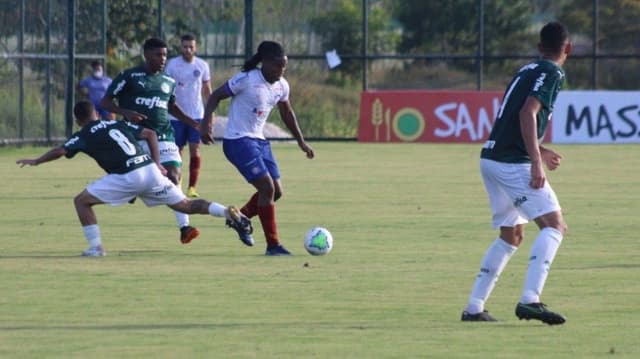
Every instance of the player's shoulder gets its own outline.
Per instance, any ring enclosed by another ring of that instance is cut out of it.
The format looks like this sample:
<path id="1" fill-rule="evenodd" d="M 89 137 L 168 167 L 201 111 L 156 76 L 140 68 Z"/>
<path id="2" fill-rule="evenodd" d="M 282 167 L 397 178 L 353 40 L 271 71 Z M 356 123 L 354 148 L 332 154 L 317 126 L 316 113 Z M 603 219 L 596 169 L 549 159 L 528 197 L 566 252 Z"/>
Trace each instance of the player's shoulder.
<path id="1" fill-rule="evenodd" d="M 143 66 L 138 66 L 126 69 L 125 69 L 120 72 L 118 76 L 123 78 L 128 79 L 139 77 L 146 76 L 146 72 Z"/>

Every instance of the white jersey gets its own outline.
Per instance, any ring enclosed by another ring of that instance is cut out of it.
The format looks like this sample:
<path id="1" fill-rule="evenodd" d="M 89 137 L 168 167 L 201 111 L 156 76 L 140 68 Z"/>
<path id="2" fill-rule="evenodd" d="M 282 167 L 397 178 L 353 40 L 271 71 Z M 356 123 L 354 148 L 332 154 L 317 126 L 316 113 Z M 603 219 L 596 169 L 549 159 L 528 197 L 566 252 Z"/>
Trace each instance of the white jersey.
<path id="1" fill-rule="evenodd" d="M 254 69 L 247 72 L 241 72 L 232 77 L 226 84 L 232 95 L 227 124 L 223 138 L 232 139 L 243 137 L 247 137 L 264 139 L 263 130 L 268 117 L 272 109 L 279 102 L 287 102 L 289 98 L 289 83 L 283 78 L 271 84 L 264 79 L 260 69 Z"/>
<path id="2" fill-rule="evenodd" d="M 176 80 L 176 91 L 175 89 L 176 102 L 182 111 L 193 119 L 202 119 L 204 114 L 204 108 L 202 96 L 202 88 L 203 82 L 207 82 L 211 80 L 210 69 L 207 62 L 197 57 L 193 58 L 192 62 L 186 62 L 182 56 L 178 56 L 170 59 L 165 68 L 165 73 Z M 170 120 L 179 120 L 172 116 Z"/>

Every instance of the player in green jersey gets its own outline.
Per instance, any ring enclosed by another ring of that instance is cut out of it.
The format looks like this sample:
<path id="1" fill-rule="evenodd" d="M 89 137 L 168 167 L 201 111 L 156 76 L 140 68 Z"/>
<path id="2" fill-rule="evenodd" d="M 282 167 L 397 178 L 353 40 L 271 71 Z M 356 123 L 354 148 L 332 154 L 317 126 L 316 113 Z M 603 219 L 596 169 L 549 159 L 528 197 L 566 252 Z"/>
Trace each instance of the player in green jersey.
<path id="1" fill-rule="evenodd" d="M 246 241 L 250 238 L 251 226 L 249 219 L 242 215 L 239 210 L 232 206 L 227 207 L 215 202 L 210 202 L 203 199 L 191 200 L 187 199 L 180 189 L 165 176 L 166 171 L 160 161 L 157 136 L 154 131 L 128 122 L 99 120 L 98 114 L 91 102 L 81 101 L 74 106 L 74 114 L 81 129 L 70 137 L 63 145 L 52 149 L 36 159 L 20 159 L 15 162 L 23 167 L 26 165 L 35 166 L 39 164 L 55 160 L 64 156 L 71 159 L 79 152 L 83 152 L 92 157 L 107 174 L 90 184 L 79 194 L 74 199 L 77 214 L 82 226 L 85 237 L 89 243 L 89 247 L 81 255 L 96 257 L 105 255 L 96 216 L 92 206 L 107 203 L 113 205 L 118 205 L 126 203 L 133 198 L 138 197 L 148 206 L 166 205 L 177 211 L 193 214 L 209 214 L 216 217 L 223 217 L 232 222 L 242 241 Z M 143 140 L 148 143 L 150 154 L 146 153 L 137 142 Z"/>
<path id="2" fill-rule="evenodd" d="M 562 324 L 567 320 L 561 315 L 550 310 L 539 300 L 551 265 L 567 229 L 557 197 L 546 178 L 543 163 L 551 171 L 560 165 L 561 155 L 541 145 L 557 96 L 566 77 L 562 67 L 572 48 L 567 28 L 558 22 L 550 22 L 541 29 L 538 48 L 543 58 L 526 65 L 519 70 L 507 87 L 494 126 L 481 152 L 480 168 L 493 216 L 493 227 L 499 230 L 499 236 L 490 246 L 484 256 L 467 305 L 462 314 L 462 321 L 496 321 L 483 307 L 502 271 L 524 238 L 524 225 L 532 220 L 537 224 L 540 230 L 532 246 L 528 268 L 521 297 L 515 309 L 516 316 L 520 319 L 535 319 L 551 325 Z"/>
<path id="3" fill-rule="evenodd" d="M 184 113 L 176 103 L 175 94 L 176 81 L 162 71 L 167 60 L 167 45 L 163 40 L 156 38 L 149 38 L 143 45 L 144 64 L 123 71 L 113 80 L 101 102 L 101 106 L 108 111 L 120 115 L 126 120 L 154 130 L 158 135 L 161 164 L 167 169 L 167 177 L 175 184 L 179 186 L 181 178 L 181 166 L 182 162 L 178 148 L 174 141 L 174 132 L 170 121 L 169 114 L 199 131 L 199 123 Z M 199 234 L 197 229 L 189 225 L 189 218 L 185 213 L 175 212 L 176 217 L 180 231 L 180 240 L 183 244 L 187 244 Z M 141 145 L 148 150 L 144 141 Z"/>

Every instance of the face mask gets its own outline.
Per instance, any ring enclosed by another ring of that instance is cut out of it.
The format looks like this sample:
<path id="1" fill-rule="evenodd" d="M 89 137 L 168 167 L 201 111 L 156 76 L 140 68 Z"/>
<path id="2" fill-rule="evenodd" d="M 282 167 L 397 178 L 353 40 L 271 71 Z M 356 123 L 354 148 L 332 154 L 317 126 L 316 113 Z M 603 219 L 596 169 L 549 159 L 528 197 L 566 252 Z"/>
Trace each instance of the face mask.
<path id="1" fill-rule="evenodd" d="M 97 78 L 101 78 L 103 76 L 103 72 L 102 70 L 98 70 L 93 72 L 93 76 Z"/>

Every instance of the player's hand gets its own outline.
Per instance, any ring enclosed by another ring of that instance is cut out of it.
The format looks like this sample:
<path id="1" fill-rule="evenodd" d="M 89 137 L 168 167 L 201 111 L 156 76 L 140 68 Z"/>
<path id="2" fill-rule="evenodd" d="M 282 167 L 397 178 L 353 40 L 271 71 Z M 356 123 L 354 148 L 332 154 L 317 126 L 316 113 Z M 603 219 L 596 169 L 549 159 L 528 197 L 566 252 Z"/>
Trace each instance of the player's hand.
<path id="1" fill-rule="evenodd" d="M 535 189 L 543 188 L 546 180 L 545 173 L 542 167 L 542 162 L 532 162 L 531 167 L 531 175 L 530 186 Z"/>
<path id="2" fill-rule="evenodd" d="M 32 166 L 36 166 L 37 164 L 36 160 L 34 159 L 21 159 L 16 161 L 16 164 L 20 165 L 21 168 L 27 165 Z"/>
<path id="3" fill-rule="evenodd" d="M 311 146 L 310 146 L 305 142 L 304 141 L 300 143 L 299 146 L 306 154 L 307 158 L 311 159 L 315 157 L 314 151 Z"/>
<path id="4" fill-rule="evenodd" d="M 147 119 L 147 116 L 138 112 L 130 110 L 124 110 L 122 113 L 123 117 L 124 117 L 129 121 L 135 123 L 139 123 Z"/>
<path id="5" fill-rule="evenodd" d="M 213 144 L 214 144 L 213 133 L 212 129 L 208 125 L 204 123 L 200 123 L 200 128 L 199 130 L 202 143 L 206 145 Z"/>
<path id="6" fill-rule="evenodd" d="M 546 148 L 541 148 L 540 152 L 542 160 L 548 169 L 552 171 L 554 170 L 559 166 L 561 161 L 563 157 L 559 154 L 554 151 L 551 150 Z"/>
<path id="7" fill-rule="evenodd" d="M 156 163 L 157 166 L 163 176 L 166 176 L 168 172 L 167 171 L 166 169 L 162 164 Z"/>

